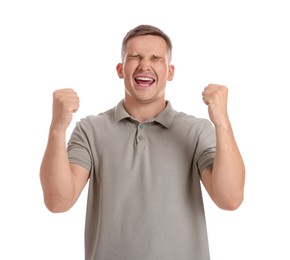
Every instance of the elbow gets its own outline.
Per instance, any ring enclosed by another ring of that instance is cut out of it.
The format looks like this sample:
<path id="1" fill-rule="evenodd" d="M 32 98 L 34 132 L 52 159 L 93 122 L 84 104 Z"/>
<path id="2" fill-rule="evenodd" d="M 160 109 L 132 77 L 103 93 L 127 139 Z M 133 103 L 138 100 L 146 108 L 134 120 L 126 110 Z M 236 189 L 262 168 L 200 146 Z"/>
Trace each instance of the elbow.
<path id="1" fill-rule="evenodd" d="M 46 199 L 45 197 L 44 202 L 44 203 L 46 207 L 50 212 L 55 213 L 62 213 L 67 211 L 73 206 L 70 203 L 62 201 L 55 199 Z"/>
<path id="2" fill-rule="evenodd" d="M 241 205 L 244 199 L 243 193 L 238 195 L 233 196 L 229 196 L 225 199 L 223 199 L 221 200 L 216 202 L 217 206 L 220 208 L 224 210 L 233 211 L 238 209 Z"/>

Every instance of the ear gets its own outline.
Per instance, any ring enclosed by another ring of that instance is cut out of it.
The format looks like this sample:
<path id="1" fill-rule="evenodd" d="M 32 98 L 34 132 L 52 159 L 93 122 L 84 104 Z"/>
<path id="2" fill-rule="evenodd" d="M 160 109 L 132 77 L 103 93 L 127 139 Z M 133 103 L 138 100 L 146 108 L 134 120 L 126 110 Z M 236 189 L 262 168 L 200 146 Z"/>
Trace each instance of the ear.
<path id="1" fill-rule="evenodd" d="M 168 72 L 167 80 L 170 81 L 172 80 L 174 76 L 174 72 L 175 68 L 174 65 L 169 65 Z"/>
<path id="2" fill-rule="evenodd" d="M 116 70 L 118 75 L 120 79 L 124 78 L 123 71 L 123 64 L 122 63 L 118 63 L 116 67 Z"/>

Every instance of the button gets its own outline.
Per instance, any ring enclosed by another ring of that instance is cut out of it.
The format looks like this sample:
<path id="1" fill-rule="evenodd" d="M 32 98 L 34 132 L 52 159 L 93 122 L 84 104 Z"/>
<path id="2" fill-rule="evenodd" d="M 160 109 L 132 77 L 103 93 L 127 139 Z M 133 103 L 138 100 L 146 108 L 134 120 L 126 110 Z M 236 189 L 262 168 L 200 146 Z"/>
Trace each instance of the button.
<path id="1" fill-rule="evenodd" d="M 139 128 L 142 129 L 144 128 L 144 124 L 139 124 Z"/>
<path id="2" fill-rule="evenodd" d="M 141 141 L 145 138 L 141 135 L 137 137 L 139 138 L 138 139 Z"/>

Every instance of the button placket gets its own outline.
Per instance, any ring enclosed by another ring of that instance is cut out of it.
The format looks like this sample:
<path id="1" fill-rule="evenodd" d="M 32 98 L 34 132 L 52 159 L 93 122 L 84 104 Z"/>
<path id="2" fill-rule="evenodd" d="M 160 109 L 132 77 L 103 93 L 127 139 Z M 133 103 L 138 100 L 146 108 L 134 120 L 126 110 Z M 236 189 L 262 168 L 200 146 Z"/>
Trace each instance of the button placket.
<path id="1" fill-rule="evenodd" d="M 141 122 L 138 126 L 137 135 L 137 140 L 138 144 L 146 145 L 144 143 L 145 140 L 144 139 L 144 131 L 145 125 L 142 123 Z"/>

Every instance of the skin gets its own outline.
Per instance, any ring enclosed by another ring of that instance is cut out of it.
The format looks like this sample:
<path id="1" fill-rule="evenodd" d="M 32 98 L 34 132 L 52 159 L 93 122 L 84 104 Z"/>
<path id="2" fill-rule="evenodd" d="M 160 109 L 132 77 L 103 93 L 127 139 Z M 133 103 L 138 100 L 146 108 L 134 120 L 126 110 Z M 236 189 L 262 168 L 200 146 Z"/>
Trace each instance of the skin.
<path id="1" fill-rule="evenodd" d="M 123 63 L 119 63 L 116 68 L 120 79 L 124 79 L 125 89 L 124 104 L 126 111 L 141 122 L 153 117 L 164 109 L 166 105 L 165 98 L 165 90 L 167 81 L 172 81 L 174 74 L 174 66 L 169 64 L 169 54 L 166 43 L 161 37 L 148 35 L 146 36 L 134 37 L 127 42 L 126 53 L 123 60 Z M 153 81 L 152 84 L 146 84 L 146 80 L 140 84 L 135 80 L 139 78 L 149 78 Z"/>
<path id="2" fill-rule="evenodd" d="M 141 122 L 150 119 L 163 110 L 166 105 L 165 95 L 166 83 L 172 80 L 174 75 L 174 66 L 170 64 L 170 57 L 166 43 L 162 37 L 147 35 L 131 38 L 127 43 L 124 58 L 116 67 L 119 78 L 124 80 L 125 89 L 124 102 L 125 108 L 130 115 Z M 66 146 L 66 131 L 72 119 L 73 115 L 79 108 L 79 99 L 76 92 L 72 89 L 60 89 L 53 92 L 53 112 L 47 145 L 40 169 L 40 178 L 43 190 L 45 204 L 51 212 L 63 212 L 69 210 L 78 199 L 89 178 L 89 172 L 81 166 L 68 162 Z M 208 193 L 217 206 L 223 209 L 230 210 L 237 209 L 243 200 L 245 173 L 244 163 L 235 140 L 227 110 L 228 89 L 224 86 L 215 84 L 209 84 L 202 93 L 203 101 L 208 107 L 209 116 L 215 127 L 217 140 L 215 160 L 213 166 L 207 167 L 201 174 L 202 181 Z"/>

